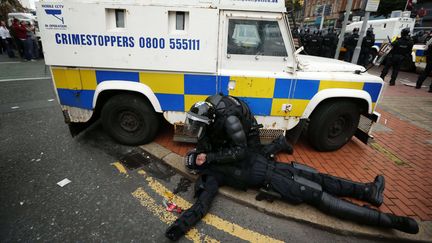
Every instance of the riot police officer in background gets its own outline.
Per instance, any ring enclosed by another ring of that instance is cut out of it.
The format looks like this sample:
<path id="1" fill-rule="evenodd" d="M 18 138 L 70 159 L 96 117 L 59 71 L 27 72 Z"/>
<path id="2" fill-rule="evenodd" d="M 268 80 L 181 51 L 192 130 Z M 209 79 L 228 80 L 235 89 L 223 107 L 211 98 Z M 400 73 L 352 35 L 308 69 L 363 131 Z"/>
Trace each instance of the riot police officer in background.
<path id="1" fill-rule="evenodd" d="M 321 37 L 319 32 L 316 30 L 310 39 L 308 43 L 308 55 L 319 56 L 320 56 L 322 41 L 322 37 Z"/>
<path id="2" fill-rule="evenodd" d="M 374 46 L 375 40 L 375 36 L 372 28 L 369 28 L 366 33 L 366 36 L 363 38 L 361 50 L 358 62 L 358 64 L 363 66 L 366 67 L 369 63 L 369 58 L 372 51 L 372 47 Z"/>
<path id="3" fill-rule="evenodd" d="M 305 50 L 306 54 L 309 54 L 310 48 L 309 50 L 310 46 L 310 40 L 312 37 L 311 32 L 310 34 L 310 29 L 308 28 L 306 28 L 303 36 L 302 40 L 301 40 L 304 47 L 304 52 Z"/>
<path id="4" fill-rule="evenodd" d="M 416 83 L 416 89 L 420 89 L 425 79 L 431 74 L 432 70 L 432 32 L 430 32 L 429 37 L 427 37 L 426 49 L 425 51 L 426 61 L 427 63 L 425 68 L 421 75 L 420 74 Z M 428 92 L 432 92 L 432 81 L 431 83 Z"/>
<path id="5" fill-rule="evenodd" d="M 371 208 L 363 207 L 335 197 L 344 196 L 356 198 L 378 206 L 382 205 L 385 182 L 383 176 L 377 176 L 373 182 L 369 183 L 355 182 L 325 174 L 320 173 L 313 168 L 294 162 L 290 164 L 277 162 L 266 155 L 285 149 L 292 153 L 291 146 L 278 142 L 262 148 L 258 141 L 256 121 L 245 103 L 234 97 L 218 95 L 208 97 L 205 102 L 199 102 L 193 105 L 186 118 L 185 125 L 185 131 L 190 135 L 194 134 L 199 137 L 197 149 L 188 153 L 185 158 L 187 168 L 200 171 L 200 175 L 195 185 L 195 192 L 196 202 L 179 217 L 165 232 L 166 237 L 172 240 L 177 240 L 207 214 L 220 186 L 228 186 L 244 190 L 250 187 L 261 188 L 260 193 L 264 198 L 275 197 L 293 204 L 298 204 L 304 202 L 314 206 L 323 212 L 347 219 L 374 226 L 398 229 L 405 232 L 414 234 L 418 232 L 418 223 L 413 219 L 380 212 Z"/>
<path id="6" fill-rule="evenodd" d="M 322 45 L 322 51 L 321 56 L 329 58 L 333 58 L 337 47 L 338 39 L 337 35 L 334 32 L 333 28 L 329 28 L 327 33 L 328 34 L 324 35 Z"/>
<path id="7" fill-rule="evenodd" d="M 345 61 L 350 62 L 351 62 L 352 57 L 358 41 L 359 39 L 359 33 L 358 35 L 359 30 L 358 28 L 354 28 L 352 34 L 348 35 L 344 40 L 344 45 L 347 50 L 345 54 Z"/>
<path id="8" fill-rule="evenodd" d="M 411 58 L 411 54 L 414 43 L 410 36 L 409 37 L 410 29 L 406 28 L 401 31 L 401 37 L 397 39 L 391 44 L 393 47 L 389 54 L 387 58 L 385 66 L 381 73 L 380 77 L 384 80 L 391 66 L 393 68 L 390 82 L 389 83 L 390 86 L 394 86 L 400 67 L 405 59 L 406 58 Z"/>

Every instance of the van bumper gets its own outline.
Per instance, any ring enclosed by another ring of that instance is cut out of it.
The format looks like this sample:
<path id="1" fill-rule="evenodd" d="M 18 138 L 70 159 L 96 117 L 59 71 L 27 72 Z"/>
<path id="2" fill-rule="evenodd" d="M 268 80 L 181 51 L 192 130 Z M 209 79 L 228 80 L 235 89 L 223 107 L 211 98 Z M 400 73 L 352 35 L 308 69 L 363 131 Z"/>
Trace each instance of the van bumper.
<path id="1" fill-rule="evenodd" d="M 372 114 L 362 114 L 360 117 L 360 121 L 357 129 L 354 135 L 356 137 L 361 141 L 367 145 L 370 140 L 374 138 L 373 137 L 372 133 L 374 125 L 378 122 L 381 116 L 381 114 L 377 112 L 373 112 Z"/>

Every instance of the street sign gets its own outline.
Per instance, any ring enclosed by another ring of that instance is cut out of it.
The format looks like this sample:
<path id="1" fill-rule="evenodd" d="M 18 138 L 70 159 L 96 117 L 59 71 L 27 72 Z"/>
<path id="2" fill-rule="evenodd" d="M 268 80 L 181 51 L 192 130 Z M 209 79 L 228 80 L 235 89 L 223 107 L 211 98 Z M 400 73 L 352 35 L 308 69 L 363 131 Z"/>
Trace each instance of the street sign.
<path id="1" fill-rule="evenodd" d="M 370 12 L 375 12 L 377 11 L 379 6 L 380 0 L 368 0 L 365 8 L 365 11 Z"/>

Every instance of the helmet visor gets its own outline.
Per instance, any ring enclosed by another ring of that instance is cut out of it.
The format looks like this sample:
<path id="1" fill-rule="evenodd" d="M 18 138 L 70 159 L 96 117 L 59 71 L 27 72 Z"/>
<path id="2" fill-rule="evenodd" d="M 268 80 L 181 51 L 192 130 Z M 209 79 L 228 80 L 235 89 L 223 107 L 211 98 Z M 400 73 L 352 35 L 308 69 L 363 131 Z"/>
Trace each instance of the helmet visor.
<path id="1" fill-rule="evenodd" d="M 208 122 L 207 120 L 200 117 L 194 116 L 188 113 L 187 112 L 186 117 L 184 129 L 184 134 L 190 137 L 193 137 L 200 138 L 204 131 L 205 126 L 209 123 Z"/>

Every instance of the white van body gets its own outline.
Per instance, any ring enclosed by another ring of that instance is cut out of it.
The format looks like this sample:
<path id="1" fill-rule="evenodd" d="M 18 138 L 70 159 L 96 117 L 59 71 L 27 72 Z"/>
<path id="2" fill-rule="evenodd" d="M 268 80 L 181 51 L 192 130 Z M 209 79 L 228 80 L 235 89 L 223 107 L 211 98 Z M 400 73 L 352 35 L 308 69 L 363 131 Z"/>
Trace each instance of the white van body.
<path id="1" fill-rule="evenodd" d="M 124 1 L 104 0 L 73 0 L 36 2 L 40 25 L 46 64 L 51 67 L 54 84 L 67 122 L 80 123 L 89 121 L 102 101 L 101 96 L 109 91 L 133 91 L 146 97 L 156 113 L 161 113 L 172 124 L 183 124 L 185 113 L 195 102 L 203 100 L 210 95 L 221 93 L 238 97 L 246 102 L 264 129 L 284 132 L 293 128 L 303 119 L 308 119 L 320 104 L 331 99 L 351 99 L 360 102 L 365 116 L 379 117 L 374 111 L 383 87 L 383 81 L 378 77 L 365 73 L 354 74 L 355 70 L 364 71 L 363 67 L 336 60 L 296 54 L 288 22 L 285 16 L 286 9 L 283 1 L 274 0 L 260 1 L 224 0 L 128 0 Z M 254 50 L 261 46 L 261 51 Z"/>
<path id="2" fill-rule="evenodd" d="M 400 36 L 401 30 L 405 28 L 409 28 L 412 34 L 413 32 L 415 23 L 415 19 L 407 17 L 400 17 L 396 18 L 382 19 L 376 20 L 372 20 L 368 21 L 367 26 L 368 28 L 372 27 L 375 35 L 375 42 L 374 49 L 378 51 L 382 44 L 389 42 L 389 39 L 392 40 L 396 37 Z M 349 34 L 355 28 L 361 29 L 363 21 L 358 21 L 360 22 L 355 22 L 347 25 L 346 30 Z"/>

